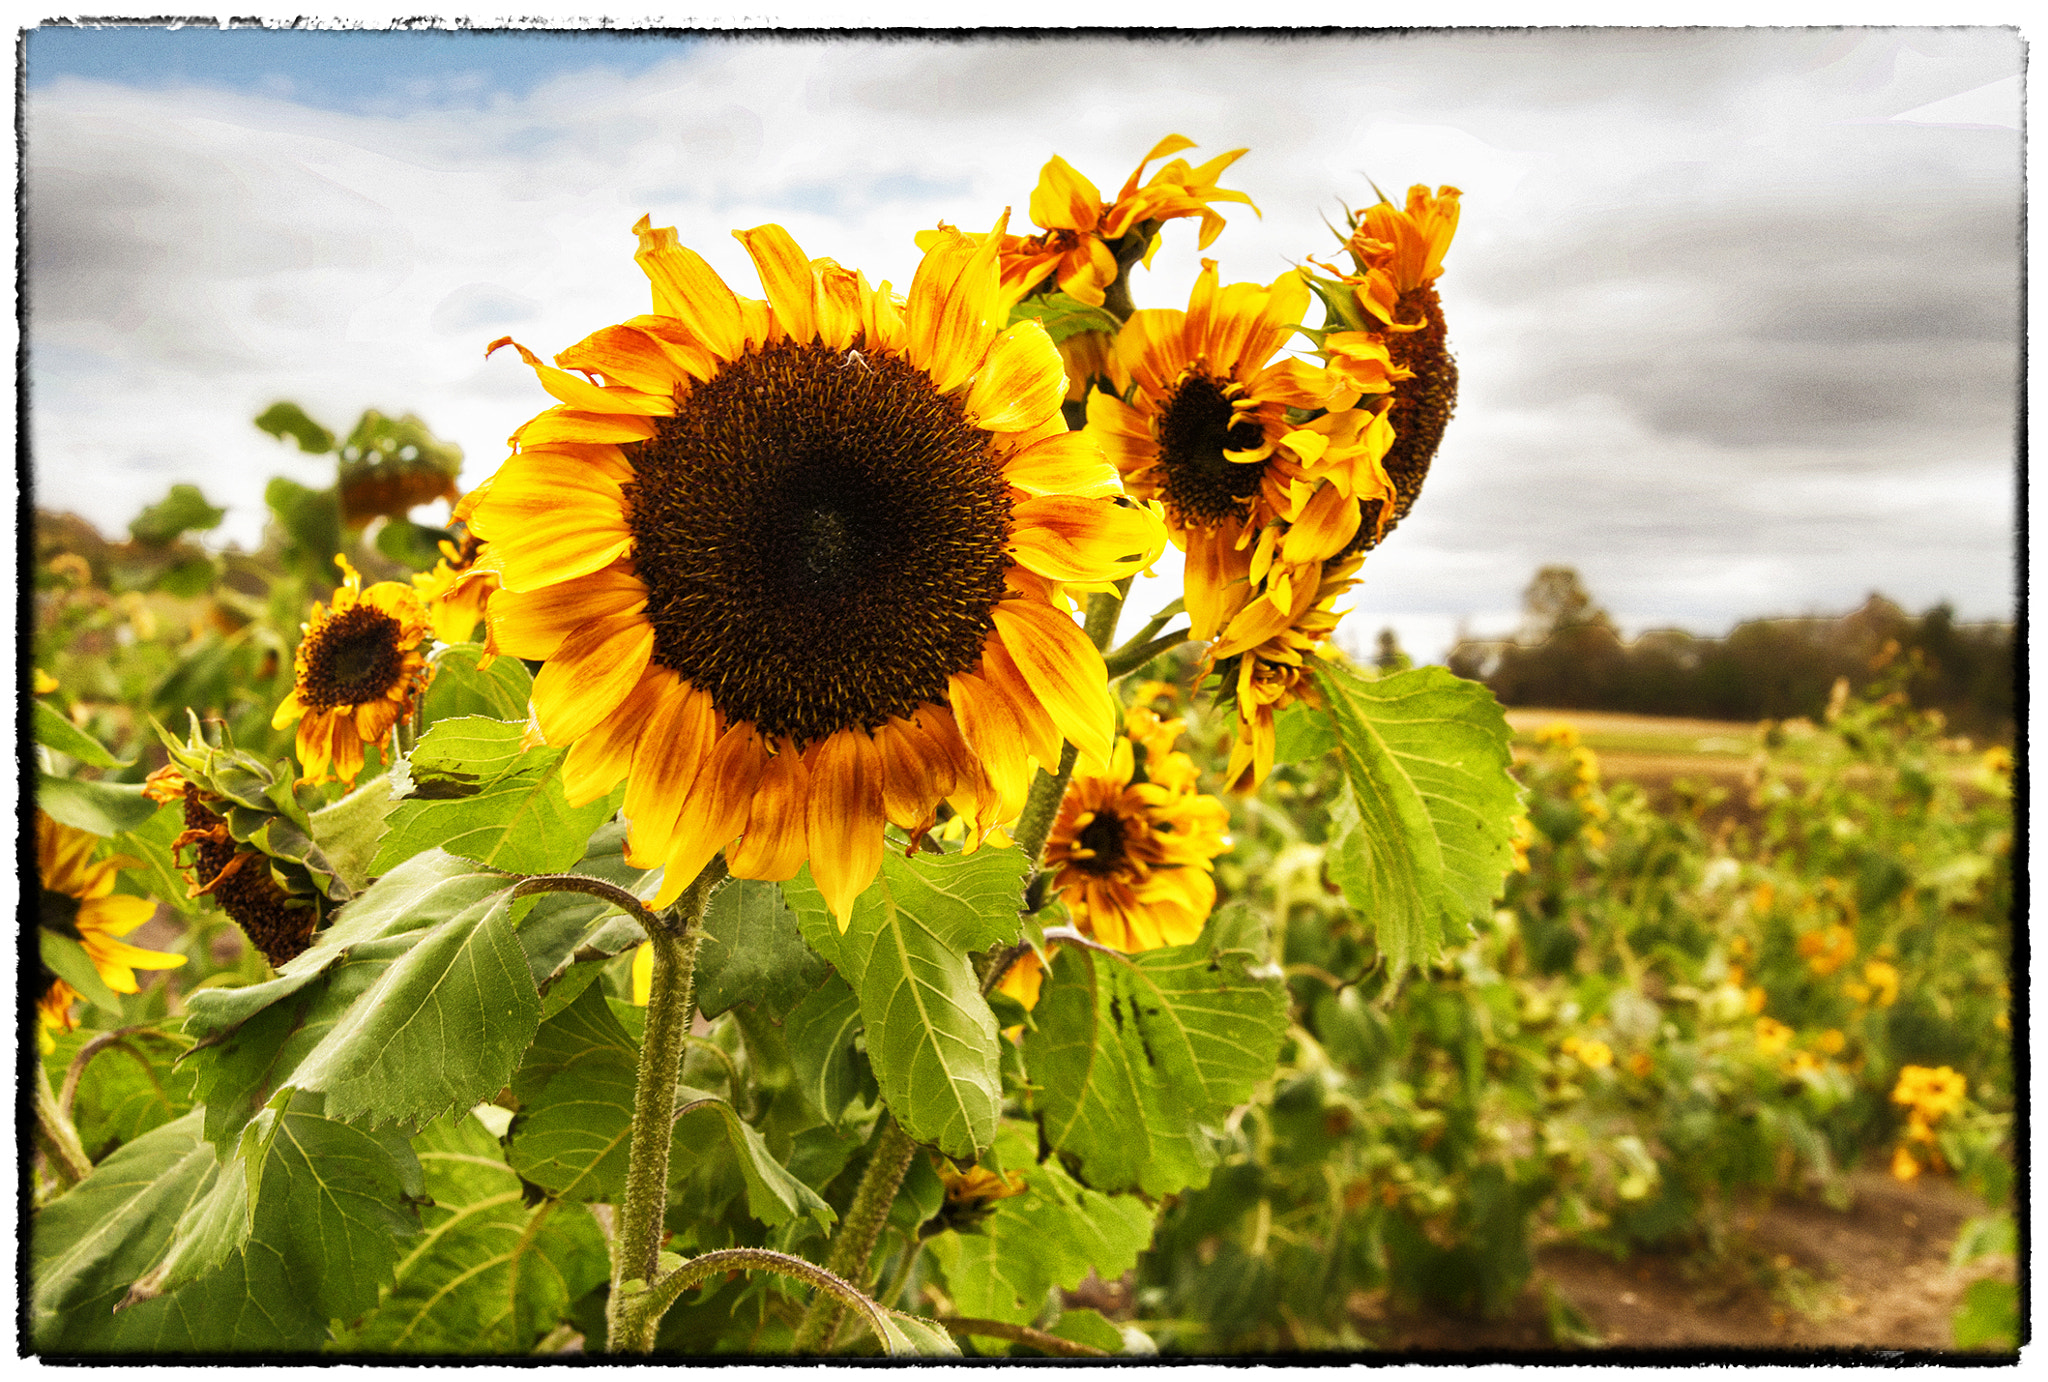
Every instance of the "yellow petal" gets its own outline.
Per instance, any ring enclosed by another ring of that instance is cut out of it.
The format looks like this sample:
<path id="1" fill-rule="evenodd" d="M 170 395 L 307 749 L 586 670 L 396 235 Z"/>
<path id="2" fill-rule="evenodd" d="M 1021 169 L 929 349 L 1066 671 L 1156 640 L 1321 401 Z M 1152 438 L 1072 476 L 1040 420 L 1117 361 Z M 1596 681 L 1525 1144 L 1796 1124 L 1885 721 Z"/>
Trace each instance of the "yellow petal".
<path id="1" fill-rule="evenodd" d="M 558 406 L 540 414 L 517 429 L 510 439 L 511 443 L 524 448 L 541 446 L 556 442 L 619 443 L 645 440 L 655 436 L 655 420 L 647 416 L 579 411 Z"/>
<path id="2" fill-rule="evenodd" d="M 674 882 L 685 886 L 697 877 L 713 857 L 746 827 L 754 793 L 769 754 L 752 725 L 742 723 L 729 728 L 717 741 L 689 791 L 665 863 L 664 894 Z"/>
<path id="3" fill-rule="evenodd" d="M 659 697 L 674 686 L 675 677 L 665 669 L 652 665 L 613 713 L 572 744 L 562 763 L 564 793 L 571 806 L 581 806 L 608 794 L 628 774 L 637 742 Z"/>
<path id="4" fill-rule="evenodd" d="M 639 683 L 653 649 L 653 627 L 637 612 L 590 621 L 570 634 L 542 668 L 533 685 L 532 700 L 541 726 L 550 744 L 568 744 L 609 716 Z"/>
<path id="5" fill-rule="evenodd" d="M 674 227 L 652 228 L 649 218 L 643 216 L 633 229 L 640 242 L 635 256 L 653 285 L 654 314 L 675 318 L 698 340 L 720 359 L 736 358 L 747 344 L 739 299 L 702 258 L 679 243 Z"/>
<path id="6" fill-rule="evenodd" d="M 1046 605 L 1020 599 L 997 602 L 992 612 L 999 637 L 1026 682 L 1065 737 L 1093 764 L 1106 764 L 1115 738 L 1118 706 L 1107 690 L 1106 672 L 1100 654 L 1073 620 Z"/>
<path id="7" fill-rule="evenodd" d="M 653 962 L 652 942 L 644 941 L 636 948 L 631 966 L 631 1001 L 634 1006 L 645 1007 L 650 1002 Z"/>
<path id="8" fill-rule="evenodd" d="M 1043 167 L 1040 179 L 1031 196 L 1028 209 L 1032 222 L 1047 230 L 1061 229 L 1091 231 L 1096 228 L 1104 209 L 1100 192 L 1091 181 L 1077 171 L 1062 157 L 1056 155 Z"/>
<path id="9" fill-rule="evenodd" d="M 792 340 L 809 344 L 818 334 L 814 282 L 810 264 L 784 227 L 771 224 L 744 231 L 733 231 L 756 265 L 768 302 L 774 310 L 778 323 Z"/>
<path id="10" fill-rule="evenodd" d="M 709 695 L 678 678 L 664 689 L 636 744 L 623 807 L 630 824 L 627 859 L 637 867 L 653 867 L 667 858 L 687 789 L 695 779 L 716 738 L 715 712 Z"/>
<path id="11" fill-rule="evenodd" d="M 556 355 L 556 361 L 562 368 L 597 373 L 609 381 L 652 395 L 668 397 L 689 377 L 659 340 L 627 323 L 602 328 L 577 345 Z"/>
<path id="12" fill-rule="evenodd" d="M 783 882 L 795 875 L 806 857 L 807 847 L 805 820 L 809 775 L 801 756 L 786 744 L 763 768 L 750 809 L 745 831 L 738 844 L 728 851 L 728 867 L 735 877 Z"/>
<path id="13" fill-rule="evenodd" d="M 1021 712 L 1010 699 L 976 673 L 960 673 L 949 678 L 948 699 L 961 736 L 971 752 L 969 760 L 979 768 L 994 796 L 993 811 L 1004 820 L 1021 808 L 1031 783 L 1032 734 Z M 976 800 L 978 827 L 984 829 L 993 822 L 986 793 Z M 970 792 L 979 785 L 970 777 L 966 785 Z"/>
<path id="14" fill-rule="evenodd" d="M 1114 496 L 1121 488 L 1117 471 L 1104 454 L 1092 422 L 1087 431 L 1064 431 L 1036 442 L 1009 455 L 1004 462 L 1004 477 L 1009 483 L 1033 495 L 1066 494 L 1093 498 Z M 1116 407 L 1129 409 L 1117 401 Z"/>
<path id="15" fill-rule="evenodd" d="M 808 753 L 810 777 L 806 816 L 806 834 L 812 877 L 843 933 L 849 922 L 853 903 L 878 872 L 884 850 L 881 766 L 872 740 L 863 730 L 843 730 L 826 737 Z"/>
<path id="16" fill-rule="evenodd" d="M 993 233 L 972 244 L 957 233 L 926 254 L 916 271 L 905 307 L 907 357 L 913 366 L 924 371 L 941 393 L 949 393 L 980 369 L 995 329 L 991 320 L 1001 293 L 996 258 L 1008 212 L 1004 212 Z"/>
<path id="17" fill-rule="evenodd" d="M 982 368 L 973 376 L 964 404 L 969 423 L 993 432 L 1015 432 L 1057 413 L 1066 390 L 1066 376 L 1060 353 L 1041 324 L 1027 319 L 1008 328 L 996 339 Z"/>
<path id="18" fill-rule="evenodd" d="M 1065 581 L 1116 580 L 1148 563 L 1165 548 L 1165 530 L 1159 518 L 1146 508 L 1066 495 L 1050 495 L 1027 499 L 1012 505 L 1013 530 L 1010 551 L 1024 568 L 1051 579 Z"/>
<path id="19" fill-rule="evenodd" d="M 487 356 L 503 345 L 510 344 L 536 373 L 543 387 L 567 407 L 588 412 L 662 416 L 673 412 L 672 400 L 666 394 L 649 394 L 628 388 L 600 386 L 569 372 L 545 365 L 527 349 L 509 337 L 499 339 L 486 349 Z"/>
<path id="20" fill-rule="evenodd" d="M 529 592 L 502 590 L 494 593 L 485 611 L 499 652 L 527 659 L 544 661 L 553 657 L 565 639 L 576 629 L 592 621 L 644 610 L 648 590 L 625 564 L 617 564 Z"/>

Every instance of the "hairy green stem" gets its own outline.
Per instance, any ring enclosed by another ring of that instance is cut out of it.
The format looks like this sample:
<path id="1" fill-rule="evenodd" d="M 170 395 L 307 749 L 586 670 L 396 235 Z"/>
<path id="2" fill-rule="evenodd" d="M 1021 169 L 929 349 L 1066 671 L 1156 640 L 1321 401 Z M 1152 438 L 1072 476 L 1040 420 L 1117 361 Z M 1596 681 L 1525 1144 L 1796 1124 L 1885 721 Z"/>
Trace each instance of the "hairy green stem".
<path id="1" fill-rule="evenodd" d="M 36 1060 L 36 1113 L 35 1140 L 61 1189 L 69 1189 L 90 1174 L 92 1167 L 75 1127 L 60 1107 L 41 1060 Z"/>
<path id="2" fill-rule="evenodd" d="M 580 892 L 608 902 L 636 919 L 651 937 L 655 931 L 667 925 L 638 898 L 624 888 L 601 879 L 575 874 L 562 873 L 528 876 L 514 886 L 511 896 L 514 900 L 539 893 L 557 891 Z M 706 877 L 716 871 L 714 882 L 724 878 L 723 862 L 716 860 L 707 868 Z M 684 904 L 679 898 L 678 909 Z M 708 898 L 709 886 L 704 893 Z"/>
<path id="3" fill-rule="evenodd" d="M 1190 641 L 1190 629 L 1184 628 L 1140 643 L 1135 640 L 1105 657 L 1105 665 L 1109 678 L 1114 681 L 1139 669 L 1163 653 Z"/>
<path id="4" fill-rule="evenodd" d="M 891 1115 L 884 1114 L 884 1127 L 846 1216 L 834 1238 L 826 1266 L 859 1288 L 865 1285 L 872 1252 L 917 1146 Z M 800 1324 L 793 1346 L 796 1352 L 818 1352 L 831 1347 L 844 1316 L 844 1304 L 821 1294 L 815 1298 Z"/>
<path id="5" fill-rule="evenodd" d="M 632 1308 L 639 1294 L 626 1291 L 627 1282 L 651 1282 L 656 1276 L 681 1057 L 694 1012 L 694 966 L 704 910 L 711 890 L 726 875 L 722 860 L 716 858 L 685 890 L 673 906 L 656 915 L 633 900 L 653 950 L 652 979 L 636 1087 L 625 1194 L 615 1219 L 608 1349 L 643 1353 L 651 1348 L 661 1314 Z M 547 882 L 561 890 L 584 891 L 619 902 L 608 893 L 579 885 L 598 882 L 557 875 L 520 884 Z"/>
<path id="6" fill-rule="evenodd" d="M 762 1248 L 733 1248 L 708 1252 L 690 1260 L 658 1280 L 647 1290 L 634 1297 L 633 1312 L 648 1314 L 655 1322 L 687 1290 L 719 1274 L 736 1270 L 770 1271 L 806 1282 L 820 1289 L 812 1305 L 830 1298 L 839 1308 L 851 1307 L 862 1312 L 879 1338 L 883 1336 L 881 1310 L 856 1287 L 832 1271 L 795 1256 Z"/>

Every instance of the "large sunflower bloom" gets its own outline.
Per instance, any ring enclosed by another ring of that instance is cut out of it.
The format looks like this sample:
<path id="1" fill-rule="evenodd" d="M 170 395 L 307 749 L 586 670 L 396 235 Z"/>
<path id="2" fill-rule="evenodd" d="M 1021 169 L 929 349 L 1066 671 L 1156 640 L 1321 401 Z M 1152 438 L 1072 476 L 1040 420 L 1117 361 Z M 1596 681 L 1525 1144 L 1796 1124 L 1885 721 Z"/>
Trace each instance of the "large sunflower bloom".
<path id="1" fill-rule="evenodd" d="M 432 673 L 420 648 L 429 624 L 418 593 L 410 585 L 383 581 L 363 590 L 360 576 L 343 556 L 335 557 L 345 581 L 334 593 L 332 610 L 316 601 L 296 653 L 295 687 L 273 714 L 273 729 L 298 721 L 296 748 L 308 782 L 353 781 L 362 769 L 364 746 L 386 743 L 399 720 L 411 714 Z"/>
<path id="2" fill-rule="evenodd" d="M 1029 215 L 1044 233 L 1030 237 L 998 235 L 1004 310 L 1051 281 L 1063 294 L 1098 308 L 1120 271 L 1117 243 L 1136 230 L 1147 236 L 1142 248 L 1127 251 L 1148 265 L 1158 243 L 1157 228 L 1166 221 L 1200 215 L 1199 248 L 1208 248 L 1226 224 L 1212 203 L 1230 201 L 1256 207 L 1247 194 L 1218 187 L 1217 178 L 1247 150 L 1233 150 L 1196 167 L 1176 157 L 1140 185 L 1146 167 L 1155 160 L 1194 147 L 1193 141 L 1176 134 L 1159 141 L 1131 174 L 1113 202 L 1105 203 L 1095 184 L 1057 155 L 1045 165 L 1029 203 Z M 919 248 L 929 248 L 947 228 L 918 235 Z"/>
<path id="3" fill-rule="evenodd" d="M 1046 867 L 1052 874 L 1052 891 L 1065 901 L 1077 928 L 1116 949 L 1131 952 L 1194 942 L 1215 902 L 1212 859 L 1229 848 L 1227 810 L 1218 799 L 1192 791 L 1196 768 L 1187 755 L 1170 751 L 1181 722 L 1160 722 L 1149 710 L 1133 708 L 1107 771 L 1074 775 L 1046 845 Z"/>
<path id="4" fill-rule="evenodd" d="M 108 988 L 118 993 L 136 993 L 139 987 L 133 971 L 170 969 L 183 965 L 187 957 L 142 949 L 119 939 L 153 917 L 156 905 L 147 899 L 113 894 L 122 859 L 115 857 L 95 862 L 91 859 L 100 837 L 60 823 L 39 810 L 37 814 L 37 857 L 40 891 L 37 916 L 40 928 L 79 942 Z M 37 1007 L 43 1025 L 67 1031 L 77 1024 L 70 1010 L 78 995 L 70 985 L 45 970 Z"/>
<path id="5" fill-rule="evenodd" d="M 1116 718 L 1100 656 L 1072 619 L 1060 586 L 1121 578 L 1151 558 L 1165 541 L 1150 512 L 1118 502 L 1115 474 L 1088 439 L 1064 429 L 1060 356 L 1035 321 L 1004 329 L 995 258 L 1002 225 L 978 244 L 948 232 L 927 251 L 904 301 L 829 260 L 809 260 L 779 225 L 737 233 L 759 270 L 767 300 L 740 298 L 695 254 L 642 218 L 638 260 L 653 282 L 655 314 L 603 329 L 547 366 L 519 348 L 561 405 L 524 424 L 472 518 L 500 584 L 487 610 L 495 650 L 543 661 L 532 702 L 547 743 L 571 746 L 563 771 L 572 801 L 592 800 L 625 779 L 630 858 L 666 870 L 657 906 L 672 900 L 722 847 L 735 876 L 787 880 L 805 862 L 840 924 L 881 863 L 884 820 L 919 830 L 946 799 L 982 833 L 1021 809 L 1035 767 L 1055 768 L 1064 737 L 1097 762 L 1109 756 Z"/>
<path id="6" fill-rule="evenodd" d="M 1383 462 L 1395 491 L 1392 504 L 1370 513 L 1359 545 L 1369 549 L 1410 511 L 1421 489 L 1456 404 L 1458 375 L 1447 345 L 1445 319 L 1435 285 L 1459 220 L 1459 189 L 1443 185 L 1432 195 L 1424 185 L 1410 188 L 1405 209 L 1384 201 L 1357 214 L 1347 246 L 1357 272 L 1342 281 L 1354 291 L 1360 332 L 1334 331 L 1324 340 L 1334 368 L 1346 368 L 1347 356 L 1382 345 L 1395 382 L 1388 415 L 1395 439 Z"/>
<path id="7" fill-rule="evenodd" d="M 1116 359 L 1122 396 L 1099 390 L 1088 398 L 1088 432 L 1098 436 L 1133 497 L 1162 503 L 1171 536 L 1186 552 L 1186 603 L 1194 639 L 1212 639 L 1262 585 L 1281 616 L 1294 612 L 1297 570 L 1312 578 L 1314 567 L 1349 544 L 1358 528 L 1361 503 L 1394 493 L 1380 462 L 1393 438 L 1382 415 L 1356 405 L 1367 388 L 1384 394 L 1392 380 L 1363 370 L 1341 372 L 1278 353 L 1297 330 L 1310 297 L 1306 278 L 1292 270 L 1269 286 L 1247 283 L 1220 286 L 1214 261 L 1205 260 L 1187 310 L 1148 309 L 1135 312 L 1118 338 Z"/>

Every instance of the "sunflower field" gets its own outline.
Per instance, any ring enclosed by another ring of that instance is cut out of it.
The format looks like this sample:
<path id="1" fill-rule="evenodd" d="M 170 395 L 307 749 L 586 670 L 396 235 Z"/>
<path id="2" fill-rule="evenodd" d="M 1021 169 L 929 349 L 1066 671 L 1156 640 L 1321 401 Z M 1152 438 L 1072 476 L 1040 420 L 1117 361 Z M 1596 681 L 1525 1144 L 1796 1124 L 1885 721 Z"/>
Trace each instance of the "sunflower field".
<path id="1" fill-rule="evenodd" d="M 1032 234 L 927 229 L 907 291 L 801 249 L 778 225 L 739 231 L 764 296 L 736 292 L 669 228 L 633 227 L 652 298 L 548 361 L 508 339 L 552 403 L 515 428 L 497 473 L 463 494 L 460 452 L 416 417 L 366 412 L 345 438 L 286 402 L 255 425 L 337 465 L 331 489 L 273 480 L 263 548 L 219 551 L 198 540 L 224 512 L 181 483 L 112 543 L 73 518 L 39 515 L 33 570 L 34 849 L 40 880 L 22 1028 L 35 1112 L 26 1337 L 38 1353 L 1130 1355 L 1372 1348 L 1344 1304 L 1361 1289 L 1477 1312 L 1502 1310 L 1528 1283 L 1534 1244 L 1563 1236 L 1622 1252 L 1707 1231 L 1738 1190 L 1805 1187 L 1836 1197 L 1857 1160 L 1961 1178 L 1995 1207 L 2011 1199 L 2010 755 L 1970 755 L 1889 685 L 1759 736 L 1742 822 L 1659 809 L 1562 730 L 1517 755 L 1492 694 L 1441 669 L 1358 666 L 1334 641 L 1361 566 L 1416 503 L 1457 397 L 1437 283 L 1459 218 L 1456 188 L 1351 212 L 1327 256 L 1270 283 L 1228 282 L 1206 258 L 1186 308 L 1135 307 L 1129 272 L 1187 232 L 1206 250 L 1224 229 L 1230 153 L 1193 166 L 1177 135 L 1156 145 L 1113 198 L 1057 157 L 1028 197 Z M 1157 597 L 1148 570 L 1171 543 L 1185 558 L 1180 598 Z M 445 498 L 445 528 L 410 514 Z"/>

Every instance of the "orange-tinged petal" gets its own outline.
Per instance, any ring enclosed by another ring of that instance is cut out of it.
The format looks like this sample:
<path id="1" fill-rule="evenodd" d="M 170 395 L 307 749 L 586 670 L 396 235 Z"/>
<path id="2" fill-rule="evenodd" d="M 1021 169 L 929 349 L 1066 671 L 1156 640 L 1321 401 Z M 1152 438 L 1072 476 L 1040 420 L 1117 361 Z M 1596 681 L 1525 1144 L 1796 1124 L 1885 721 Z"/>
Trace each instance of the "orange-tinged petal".
<path id="1" fill-rule="evenodd" d="M 884 816 L 905 828 L 914 828 L 930 816 L 934 805 L 952 790 L 957 774 L 949 756 L 919 724 L 894 716 L 875 731 L 874 740 L 882 774 Z"/>
<path id="2" fill-rule="evenodd" d="M 1056 770 L 1062 747 L 1062 737 L 1055 721 L 1033 693 L 1031 686 L 999 639 L 992 639 L 984 644 L 978 671 L 990 689 L 1008 700 L 1023 729 L 1027 746 L 1040 768 L 1050 773 Z"/>
<path id="3" fill-rule="evenodd" d="M 1197 640 L 1210 640 L 1250 596 L 1251 591 L 1245 583 L 1253 554 L 1238 548 L 1239 527 L 1232 522 L 1213 529 L 1191 531 L 1187 535 L 1184 574 L 1185 601 L 1190 620 L 1190 636 Z"/>
<path id="4" fill-rule="evenodd" d="M 627 776 L 639 738 L 659 697 L 673 687 L 676 678 L 665 669 L 651 665 L 638 684 L 613 713 L 572 744 L 562 764 L 564 794 L 571 806 L 581 806 L 606 795 Z"/>
<path id="5" fill-rule="evenodd" d="M 647 588 L 625 564 L 617 564 L 529 592 L 506 590 L 495 592 L 485 610 L 498 651 L 534 661 L 551 659 L 569 634 L 589 621 L 642 611 L 647 601 Z"/>
<path id="6" fill-rule="evenodd" d="M 737 877 L 781 882 L 794 877 L 807 855 L 807 841 L 805 821 L 809 774 L 801 756 L 785 743 L 780 751 L 765 764 L 759 777 L 743 836 L 727 853 L 728 868 Z"/>
<path id="7" fill-rule="evenodd" d="M 905 308 L 907 358 L 913 366 L 926 372 L 939 392 L 948 394 L 980 369 L 996 327 L 992 319 L 1001 293 L 996 258 L 1008 214 L 1006 210 L 992 233 L 974 244 L 956 232 L 925 255 L 915 274 Z"/>
<path id="8" fill-rule="evenodd" d="M 327 712 L 308 713 L 300 722 L 295 741 L 296 752 L 304 770 L 305 780 L 322 781 L 333 757 L 335 716 Z M 347 732 L 353 739 L 353 729 L 351 725 Z"/>
<path id="9" fill-rule="evenodd" d="M 1065 494 L 1094 498 L 1114 496 L 1121 489 L 1117 471 L 1105 455 L 1093 422 L 1091 402 L 1091 424 L 1086 431 L 1062 431 L 1012 453 L 1004 461 L 1004 478 L 1011 484 L 1034 495 Z M 1110 400 L 1119 408 L 1129 409 L 1118 400 Z M 1095 397 L 1109 398 L 1100 392 Z"/>
<path id="10" fill-rule="evenodd" d="M 742 351 L 747 341 L 740 300 L 701 256 L 681 245 L 673 227 L 653 228 L 648 217 L 643 216 L 633 229 L 640 242 L 635 257 L 653 284 L 654 314 L 674 318 L 719 358 L 732 359 Z"/>
<path id="11" fill-rule="evenodd" d="M 663 896 L 670 900 L 699 875 L 713 857 L 746 827 L 755 790 L 769 755 L 753 725 L 744 723 L 732 726 L 717 740 L 687 795 L 664 866 Z M 667 905 L 660 896 L 656 905 Z"/>
<path id="12" fill-rule="evenodd" d="M 540 414 L 517 429 L 510 439 L 512 444 L 523 447 L 536 447 L 556 442 L 619 443 L 645 440 L 655 436 L 655 420 L 647 416 L 579 411 L 557 406 Z"/>
<path id="13" fill-rule="evenodd" d="M 1040 179 L 1031 196 L 1028 209 L 1031 220 L 1043 229 L 1094 231 L 1104 211 L 1100 192 L 1091 181 L 1077 171 L 1062 157 L 1056 155 L 1043 167 Z"/>
<path id="14" fill-rule="evenodd" d="M 796 342 L 809 343 L 818 335 L 814 280 L 810 263 L 783 226 L 771 224 L 733 233 L 754 261 L 767 299 L 782 329 Z"/>
<path id="15" fill-rule="evenodd" d="M 1331 484 L 1325 484 L 1318 489 L 1288 531 L 1281 545 L 1280 557 L 1285 562 L 1297 566 L 1325 560 L 1344 548 L 1356 533 L 1360 520 L 1360 505 Z"/>
<path id="16" fill-rule="evenodd" d="M 652 867 L 667 859 L 688 787 L 695 780 L 716 740 L 716 714 L 708 694 L 676 678 L 663 689 L 636 745 L 623 807 L 630 824 L 627 859 L 637 867 Z"/>
<path id="17" fill-rule="evenodd" d="M 1191 360 L 1189 314 L 1177 309 L 1140 309 L 1132 315 L 1116 338 L 1115 355 L 1120 366 L 1137 385 L 1143 397 L 1164 397 Z"/>
<path id="18" fill-rule="evenodd" d="M 487 348 L 487 356 L 502 345 L 510 344 L 536 373 L 544 389 L 570 408 L 588 412 L 662 416 L 673 412 L 672 400 L 666 394 L 649 394 L 628 388 L 600 386 L 567 371 L 545 365 L 525 347 L 506 336 Z"/>
<path id="19" fill-rule="evenodd" d="M 1003 692 L 975 673 L 960 673 L 949 678 L 949 700 L 959 731 L 971 752 L 971 761 L 978 763 L 997 799 L 996 810 L 1004 820 L 1022 808 L 1031 781 L 1032 733 L 1020 709 Z M 977 814 L 977 824 L 984 829 L 991 823 L 986 816 Z"/>
<path id="20" fill-rule="evenodd" d="M 611 714 L 639 683 L 653 649 L 653 627 L 638 613 L 627 613 L 591 621 L 568 635 L 534 680 L 532 699 L 541 726 L 550 743 L 571 743 Z"/>
<path id="21" fill-rule="evenodd" d="M 882 770 L 872 739 L 862 730 L 841 730 L 814 745 L 807 755 L 811 772 L 806 813 L 806 835 L 812 877 L 842 932 L 848 926 L 854 901 L 878 873 L 884 849 Z"/>
<path id="22" fill-rule="evenodd" d="M 1013 529 L 1010 550 L 1019 564 L 1040 575 L 1060 581 L 1095 581 L 1119 579 L 1153 560 L 1165 547 L 1165 529 L 1157 516 L 1145 508 L 1065 495 L 1049 495 L 1027 499 L 1012 505 Z"/>
<path id="23" fill-rule="evenodd" d="M 1100 653 L 1072 620 L 1049 606 L 1027 601 L 1000 601 L 992 612 L 999 638 L 1031 690 L 1062 733 L 1091 763 L 1106 764 L 1115 736 L 1119 708 L 1107 688 L 1106 673 Z"/>
<path id="24" fill-rule="evenodd" d="M 113 947 L 121 943 L 103 938 L 123 936 L 152 919 L 156 911 L 156 902 L 146 898 L 111 894 L 84 902 L 80 909 L 80 929 L 98 932 L 98 937 L 87 938 L 87 948 L 96 952 L 102 947 Z M 164 963 L 138 965 L 145 968 L 167 968 L 183 963 L 183 956 L 163 956 Z M 114 881 L 114 872 L 109 870 L 105 882 L 110 888 Z M 138 951 L 143 956 L 157 956 L 158 952 Z M 133 947 L 121 946 L 124 951 Z"/>
<path id="25" fill-rule="evenodd" d="M 993 432 L 1014 432 L 1056 414 L 1066 391 L 1066 375 L 1059 352 L 1041 323 L 1028 319 L 1011 326 L 996 338 L 985 363 L 972 379 L 964 402 L 969 423 Z"/>
<path id="26" fill-rule="evenodd" d="M 280 729 L 298 719 L 305 714 L 305 708 L 295 689 L 287 694 L 274 713 L 272 723 L 272 729 Z"/>
<path id="27" fill-rule="evenodd" d="M 608 382 L 656 396 L 669 397 L 689 376 L 655 337 L 626 323 L 602 328 L 578 344 L 556 355 L 556 363 L 566 369 L 598 374 Z"/>

